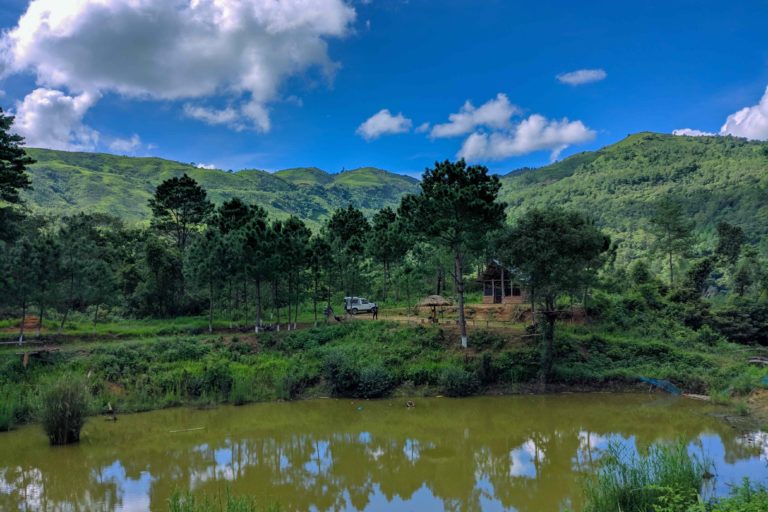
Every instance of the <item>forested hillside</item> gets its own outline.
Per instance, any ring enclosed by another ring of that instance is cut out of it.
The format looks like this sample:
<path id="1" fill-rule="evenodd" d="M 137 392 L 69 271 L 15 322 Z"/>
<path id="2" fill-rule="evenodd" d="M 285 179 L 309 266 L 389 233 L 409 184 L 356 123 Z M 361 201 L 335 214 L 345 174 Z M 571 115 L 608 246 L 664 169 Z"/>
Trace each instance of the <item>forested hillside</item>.
<path id="1" fill-rule="evenodd" d="M 581 153 L 542 168 L 515 171 L 503 177 L 501 199 L 509 204 L 509 214 L 513 219 L 530 207 L 558 205 L 590 214 L 620 244 L 619 255 L 624 256 L 646 252 L 653 238 L 647 231 L 655 206 L 662 197 L 672 195 L 694 222 L 699 244 L 712 244 L 715 224 L 723 219 L 743 228 L 750 240 L 759 243 L 768 232 L 768 203 L 765 191 L 768 186 L 768 144 L 729 137 L 686 137 L 649 133 L 639 133 L 597 151 Z M 216 205 L 236 196 L 249 203 L 259 204 L 278 219 L 296 215 L 315 227 L 336 208 L 352 204 L 369 216 L 382 207 L 398 205 L 401 195 L 418 190 L 418 182 L 410 177 L 368 167 L 332 174 L 316 168 L 294 168 L 271 173 L 254 169 L 235 172 L 201 169 L 192 165 L 155 158 L 136 158 L 99 154 L 30 149 L 29 154 L 38 161 L 29 169 L 34 189 L 25 193 L 28 203 L 37 211 L 65 214 L 86 211 L 106 212 L 129 221 L 141 221 L 149 218 L 147 203 L 157 185 L 166 179 L 186 173 L 203 186 Z"/>
<path id="2" fill-rule="evenodd" d="M 417 190 L 417 179 L 372 168 L 360 168 L 337 174 L 330 174 L 315 168 L 290 169 L 272 174 L 261 170 L 244 170 L 236 172 L 202 169 L 192 165 L 156 158 L 136 158 L 95 153 L 68 152 L 39 149 L 27 149 L 28 153 L 38 162 L 29 168 L 33 189 L 24 193 L 25 198 L 34 211 L 64 215 L 81 211 L 109 213 L 130 222 L 146 220 L 150 214 L 148 202 L 158 184 L 167 179 L 187 174 L 203 186 L 215 203 L 219 204 L 236 196 L 249 203 L 257 203 L 278 219 L 293 214 L 313 225 L 328 217 L 334 209 L 352 204 L 369 214 L 383 207 L 396 205 L 403 194 Z"/>
<path id="3" fill-rule="evenodd" d="M 714 237 L 714 226 L 721 220 L 740 226 L 753 242 L 760 242 L 768 232 L 768 144 L 729 137 L 691 137 L 646 133 L 633 134 L 618 143 L 594 152 L 580 153 L 544 168 L 519 170 L 504 176 L 501 198 L 510 205 L 509 214 L 514 218 L 527 208 L 557 205 L 588 213 L 620 244 L 620 254 L 643 252 L 653 240 L 647 230 L 657 203 L 664 196 L 672 195 L 694 222 L 700 244 L 709 243 Z"/>

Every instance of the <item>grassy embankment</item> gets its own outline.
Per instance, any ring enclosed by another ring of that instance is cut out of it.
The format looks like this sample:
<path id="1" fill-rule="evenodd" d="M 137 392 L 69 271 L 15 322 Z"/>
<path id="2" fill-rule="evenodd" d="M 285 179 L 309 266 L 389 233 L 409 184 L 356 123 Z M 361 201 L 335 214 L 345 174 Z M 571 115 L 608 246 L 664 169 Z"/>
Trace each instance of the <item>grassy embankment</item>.
<path id="1" fill-rule="evenodd" d="M 462 352 L 451 320 L 440 326 L 388 321 L 373 322 L 360 319 L 327 326 L 255 335 L 226 329 L 229 321 L 216 322 L 223 331 L 207 334 L 205 318 L 192 318 L 173 321 L 144 321 L 97 325 L 70 323 L 61 338 L 50 337 L 54 351 L 30 357 L 26 369 L 19 352 L 36 348 L 5 345 L 0 348 L 0 428 L 37 420 L 41 393 L 54 381 L 67 374 L 84 377 L 90 389 L 92 414 L 104 413 L 109 403 L 120 413 L 175 406 L 262 401 L 331 395 L 361 398 L 444 394 L 450 396 L 484 393 L 518 393 L 538 390 L 539 355 L 534 337 L 527 335 L 523 324 L 492 325 L 487 331 L 481 321 L 471 330 L 470 349 Z M 638 385 L 638 376 L 668 379 L 686 392 L 708 394 L 722 401 L 735 401 L 743 414 L 748 409 L 740 401 L 758 387 L 768 371 L 747 365 L 748 350 L 704 333 L 659 324 L 653 329 L 561 324 L 558 330 L 558 361 L 551 389 L 623 389 Z"/>

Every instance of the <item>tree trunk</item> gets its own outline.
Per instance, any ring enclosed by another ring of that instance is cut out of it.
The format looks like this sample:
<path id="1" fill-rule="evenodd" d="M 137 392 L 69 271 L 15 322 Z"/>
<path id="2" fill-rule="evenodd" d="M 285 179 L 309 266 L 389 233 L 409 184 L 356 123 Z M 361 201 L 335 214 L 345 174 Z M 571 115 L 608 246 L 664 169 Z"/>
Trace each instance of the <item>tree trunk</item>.
<path id="1" fill-rule="evenodd" d="M 461 339 L 461 344 L 462 348 L 468 348 L 468 340 L 464 304 L 464 288 L 462 257 L 459 251 L 455 253 L 455 269 L 454 280 L 458 297 L 458 305 L 459 323 Z"/>
<path id="2" fill-rule="evenodd" d="M 44 313 L 44 306 L 42 302 L 40 305 L 39 319 L 38 320 L 36 336 L 38 339 L 41 335 L 41 331 L 43 323 Z"/>
<path id="3" fill-rule="evenodd" d="M 314 325 L 316 328 L 318 324 L 317 311 L 317 305 L 318 283 L 318 278 L 316 273 L 313 277 L 313 287 L 314 291 L 313 296 L 313 307 L 314 321 Z"/>
<path id="4" fill-rule="evenodd" d="M 554 357 L 554 334 L 555 322 L 557 317 L 557 313 L 554 302 L 548 298 L 546 301 L 546 309 L 544 313 L 545 320 L 544 325 L 541 370 L 541 377 L 542 385 L 548 383 L 551 379 Z"/>
<path id="5" fill-rule="evenodd" d="M 276 326 L 278 333 L 280 330 L 280 307 L 278 301 L 278 285 L 276 281 L 273 284 L 273 306 L 275 310 L 276 319 L 277 327 Z"/>
<path id="6" fill-rule="evenodd" d="M 23 343 L 24 339 L 24 328 L 26 312 L 26 300 L 22 300 L 22 313 L 21 317 L 20 330 L 19 340 L 18 342 L 20 346 Z"/>
<path id="7" fill-rule="evenodd" d="M 261 325 L 262 304 L 261 285 L 261 280 L 257 277 L 255 281 L 256 287 L 256 298 L 257 302 L 256 309 L 256 318 L 254 328 L 254 333 L 259 333 Z"/>
<path id="8" fill-rule="evenodd" d="M 209 317 L 208 321 L 209 333 L 212 333 L 213 327 L 213 314 L 214 310 L 213 289 L 213 279 L 209 279 Z"/>
<path id="9" fill-rule="evenodd" d="M 673 256 L 671 251 L 670 250 L 668 257 L 669 264 L 670 284 L 674 286 L 673 266 Z"/>
<path id="10" fill-rule="evenodd" d="M 99 304 L 97 303 L 95 307 L 94 319 L 93 320 L 94 325 L 96 325 L 97 324 L 99 308 Z"/>

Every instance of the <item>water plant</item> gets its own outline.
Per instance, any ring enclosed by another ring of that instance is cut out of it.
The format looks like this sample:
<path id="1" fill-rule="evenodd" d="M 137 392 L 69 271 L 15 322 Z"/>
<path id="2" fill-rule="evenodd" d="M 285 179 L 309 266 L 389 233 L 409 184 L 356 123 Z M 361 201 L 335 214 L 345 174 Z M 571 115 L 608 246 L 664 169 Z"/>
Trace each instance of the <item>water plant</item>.
<path id="1" fill-rule="evenodd" d="M 43 391 L 40 415 L 43 427 L 52 445 L 61 445 L 79 442 L 80 433 L 88 411 L 88 394 L 85 384 L 80 380 L 71 376 L 65 376 L 56 381 L 47 389 Z"/>
<path id="2" fill-rule="evenodd" d="M 595 474 L 585 480 L 585 491 L 586 503 L 583 512 L 685 512 L 697 503 L 704 477 L 711 464 L 704 459 L 690 454 L 685 443 L 680 442 L 673 444 L 653 444 L 645 456 L 632 453 L 623 445 L 611 442 Z"/>

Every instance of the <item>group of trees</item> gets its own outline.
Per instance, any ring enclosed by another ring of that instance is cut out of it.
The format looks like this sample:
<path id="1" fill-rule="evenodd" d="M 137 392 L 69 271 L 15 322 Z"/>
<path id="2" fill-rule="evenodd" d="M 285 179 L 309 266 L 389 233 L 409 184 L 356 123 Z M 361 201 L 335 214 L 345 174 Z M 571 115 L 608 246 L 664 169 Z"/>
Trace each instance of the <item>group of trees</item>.
<path id="1" fill-rule="evenodd" d="M 298 217 L 271 218 L 263 208 L 234 197 L 217 206 L 210 201 L 205 190 L 187 174 L 161 182 L 150 202 L 152 217 L 149 227 L 127 227 L 119 220 L 103 214 L 81 214 L 55 219 L 27 214 L 18 193 L 31 184 L 24 170 L 31 162 L 22 149 L 23 140 L 9 131 L 13 118 L 0 115 L 0 309 L 20 317 L 20 341 L 24 336 L 24 317 L 36 313 L 39 327 L 50 312 L 63 327 L 73 311 L 92 314 L 94 323 L 109 310 L 136 317 L 207 314 L 210 330 L 216 318 L 227 318 L 231 326 L 247 324 L 257 332 L 265 328 L 296 327 L 301 308 L 311 304 L 315 324 L 319 322 L 322 309 L 336 305 L 343 296 L 364 294 L 376 299 L 410 300 L 415 294 L 452 292 L 457 300 L 461 346 L 468 347 L 464 300 L 468 276 L 492 257 L 500 261 L 525 287 L 535 312 L 541 319 L 542 375 L 551 375 L 556 351 L 554 329 L 564 295 L 586 304 L 590 289 L 600 286 L 600 271 L 613 264 L 616 248 L 587 215 L 557 208 L 533 208 L 521 214 L 512 224 L 507 223 L 506 205 L 498 200 L 501 183 L 482 166 L 468 166 L 463 160 L 438 162 L 423 174 L 420 193 L 403 196 L 398 209 L 384 208 L 368 219 L 353 205 L 338 210 L 314 233 Z M 717 227 L 717 245 L 711 252 L 693 257 L 693 226 L 675 199 L 665 197 L 657 206 L 651 225 L 656 241 L 651 254 L 668 269 L 670 288 L 695 301 L 721 286 L 742 297 L 768 282 L 759 255 L 740 228 L 723 222 Z M 649 261 L 639 260 L 617 273 L 634 282 L 651 279 Z M 681 269 L 684 277 L 676 279 L 675 268 Z"/>

